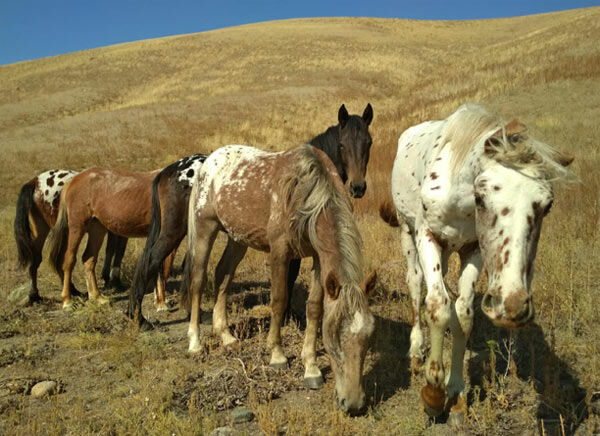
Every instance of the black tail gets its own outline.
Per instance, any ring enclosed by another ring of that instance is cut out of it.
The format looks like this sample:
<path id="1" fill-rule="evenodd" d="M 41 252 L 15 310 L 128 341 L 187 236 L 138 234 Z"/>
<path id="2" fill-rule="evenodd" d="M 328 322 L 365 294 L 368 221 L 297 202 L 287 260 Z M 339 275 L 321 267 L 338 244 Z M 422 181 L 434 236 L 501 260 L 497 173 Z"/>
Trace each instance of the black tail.
<path id="1" fill-rule="evenodd" d="M 14 222 L 14 233 L 18 254 L 18 262 L 20 267 L 25 268 L 34 261 L 34 249 L 32 234 L 29 221 L 29 213 L 35 205 L 34 198 L 35 184 L 31 182 L 24 185 L 21 189 L 17 200 L 15 221 Z"/>
<path id="2" fill-rule="evenodd" d="M 151 292 L 156 282 L 157 276 L 152 277 L 150 270 L 151 258 L 151 251 L 160 234 L 161 228 L 161 208 L 158 187 L 164 172 L 164 169 L 154 178 L 152 186 L 152 194 L 151 215 L 149 232 L 143 252 L 138 261 L 135 272 L 130 294 L 130 309 L 129 307 L 130 316 L 134 317 L 134 311 L 141 302 L 145 294 Z M 162 270 L 163 261 L 159 266 L 158 271 Z"/>
<path id="3" fill-rule="evenodd" d="M 68 243 L 68 235 L 69 231 L 68 224 L 68 217 L 66 205 L 64 201 L 67 188 L 64 188 L 61 194 L 58 217 L 55 225 L 49 235 L 48 242 L 50 249 L 49 259 L 51 264 L 61 278 L 63 275 L 63 267 L 64 257 Z"/>

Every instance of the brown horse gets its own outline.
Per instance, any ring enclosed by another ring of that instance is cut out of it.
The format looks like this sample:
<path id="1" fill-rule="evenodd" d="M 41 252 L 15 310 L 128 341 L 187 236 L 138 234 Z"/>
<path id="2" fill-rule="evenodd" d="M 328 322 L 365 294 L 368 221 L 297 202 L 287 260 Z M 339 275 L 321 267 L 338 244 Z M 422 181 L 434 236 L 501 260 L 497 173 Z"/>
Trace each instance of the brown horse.
<path id="1" fill-rule="evenodd" d="M 207 158 L 203 155 L 193 155 L 168 166 L 156 177 L 153 186 L 151 229 L 142 255 L 138 261 L 130 294 L 130 316 L 137 318 L 143 328 L 149 327 L 141 313 L 141 305 L 144 295 L 150 292 L 155 283 L 164 260 L 177 247 L 186 235 L 190 185 L 182 185 L 179 181 L 182 173 L 191 178 L 194 174 L 194 167 L 187 169 L 190 164 Z M 338 110 L 338 124 L 330 127 L 324 132 L 311 139 L 309 143 L 319 149 L 324 151 L 334 164 L 343 183 L 349 182 L 349 194 L 356 198 L 362 197 L 366 190 L 366 173 L 372 142 L 369 127 L 373 118 L 373 110 L 370 104 L 366 106 L 362 115 L 350 115 L 343 103 Z M 288 287 L 291 294 L 300 268 L 300 259 L 291 259 L 288 277 Z M 160 222 L 162 218 L 161 207 L 169 210 L 168 218 L 163 226 Z"/>
<path id="2" fill-rule="evenodd" d="M 109 301 L 99 291 L 95 275 L 95 268 L 100 247 L 107 230 L 123 237 L 143 237 L 147 235 L 150 219 L 151 183 L 158 171 L 143 173 L 136 173 L 120 170 L 92 168 L 75 175 L 64 188 L 61 194 L 57 222 L 50 236 L 51 251 L 50 256 L 54 267 L 59 273 L 64 273 L 62 296 L 63 307 L 67 308 L 72 304 L 70 290 L 72 272 L 78 247 L 84 234 L 88 233 L 88 242 L 82 258 L 84 264 L 89 298 L 103 303 Z M 159 280 L 157 296 L 157 305 L 164 305 L 164 281 Z"/>
<path id="3" fill-rule="evenodd" d="M 60 194 L 65 184 L 71 180 L 77 173 L 76 171 L 61 169 L 55 169 L 41 173 L 22 186 L 17 200 L 16 213 L 14 224 L 14 234 L 17 248 L 19 265 L 23 268 L 28 267 L 31 284 L 29 295 L 29 304 L 41 300 L 37 284 L 37 271 L 42 260 L 42 250 L 50 229 L 56 224 Z M 109 282 L 106 277 L 112 277 L 113 281 L 119 282 L 119 269 L 125 248 L 126 240 L 109 232 L 104 268 L 105 274 L 105 281 Z M 74 295 L 82 295 L 71 283 L 70 292 Z M 59 273 L 62 282 L 63 276 L 62 269 Z"/>
<path id="4" fill-rule="evenodd" d="M 323 383 L 322 375 L 316 364 L 316 340 L 319 320 L 322 314 L 322 330 L 324 346 L 329 355 L 336 381 L 335 390 L 340 408 L 349 413 L 357 413 L 364 407 L 365 397 L 362 381 L 362 371 L 369 340 L 374 330 L 374 318 L 369 309 L 367 295 L 374 286 L 376 277 L 374 272 L 362 281 L 362 241 L 352 214 L 351 205 L 334 165 L 325 153 L 309 145 L 285 152 L 271 153 L 244 146 L 226 146 L 211 154 L 200 169 L 191 191 L 188 221 L 188 249 L 182 296 L 191 308 L 191 317 L 188 331 L 190 353 L 202 349 L 199 340 L 199 317 L 201 292 L 205 285 L 208 258 L 218 230 L 228 233 L 228 243 L 215 271 L 215 284 L 218 294 L 213 314 L 213 330 L 227 346 L 236 340 L 229 331 L 226 310 L 226 295 L 237 266 L 244 256 L 248 246 L 269 253 L 271 269 L 271 320 L 267 343 L 272 352 L 270 364 L 281 369 L 288 363 L 281 347 L 280 327 L 287 301 L 287 278 L 290 259 L 313 257 L 313 278 L 307 305 L 307 325 L 302 357 L 305 368 L 305 383 L 314 389 Z"/>

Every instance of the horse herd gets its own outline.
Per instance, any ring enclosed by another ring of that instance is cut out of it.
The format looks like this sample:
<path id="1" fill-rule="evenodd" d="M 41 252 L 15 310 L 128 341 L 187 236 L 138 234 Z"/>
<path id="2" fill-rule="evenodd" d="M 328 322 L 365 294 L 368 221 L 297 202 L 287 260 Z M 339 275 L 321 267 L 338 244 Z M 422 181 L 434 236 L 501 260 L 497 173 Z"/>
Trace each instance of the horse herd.
<path id="1" fill-rule="evenodd" d="M 338 111 L 338 123 L 301 147 L 281 152 L 269 152 L 236 144 L 219 148 L 208 156 L 196 153 L 159 170 L 145 173 L 96 168 L 83 171 L 57 170 L 43 172 L 23 186 L 18 198 L 14 230 L 20 264 L 28 267 L 31 280 L 30 301 L 38 300 L 37 273 L 45 240 L 49 239 L 51 261 L 62 281 L 63 308 L 71 307 L 73 295 L 82 295 L 71 282 L 78 246 L 86 232 L 89 238 L 82 257 L 89 299 L 107 303 L 98 286 L 94 270 L 105 234 L 109 233 L 103 275 L 105 283 L 119 284 L 119 270 L 128 237 L 147 237 L 145 248 L 137 264 L 130 293 L 128 314 L 143 328 L 150 326 L 141 314 L 142 297 L 154 289 L 156 310 L 166 310 L 165 285 L 178 245 L 188 235 L 180 302 L 189 311 L 189 352 L 200 351 L 199 332 L 200 299 L 206 283 L 208 258 L 219 230 L 227 234 L 227 244 L 215 270 L 216 301 L 213 313 L 213 331 L 227 346 L 237 340 L 228 329 L 226 297 L 236 269 L 249 247 L 269 253 L 271 272 L 271 321 L 267 341 L 273 367 L 285 368 L 288 362 L 281 346 L 280 326 L 303 257 L 313 257 L 312 276 L 306 311 L 307 323 L 301 356 L 305 368 L 304 383 L 313 390 L 323 385 L 323 376 L 316 362 L 316 343 L 319 326 L 334 375 L 337 404 L 344 411 L 354 415 L 364 410 L 363 363 L 376 324 L 367 301 L 377 279 L 374 271 L 364 277 L 362 243 L 348 195 L 360 199 L 367 189 L 365 178 L 372 140 L 368 129 L 374 116 L 370 103 L 361 115 L 349 115 L 343 104 Z M 507 124 L 478 104 L 465 104 L 444 120 L 430 121 L 409 128 L 401 135 L 391 177 L 392 203 L 381 204 L 380 216 L 392 226 L 400 226 L 403 253 L 407 261 L 407 284 L 412 299 L 413 319 L 410 350 L 411 364 L 421 366 L 424 359 L 421 321 L 422 283 L 425 279 L 424 316 L 430 330 L 431 347 L 424 368 L 427 383 L 420 392 L 427 413 L 434 417 L 447 410 L 455 422 L 466 412 L 463 364 L 465 346 L 473 326 L 475 282 L 484 266 L 488 273 L 488 289 L 482 301 L 482 311 L 498 326 L 516 328 L 531 320 L 534 312 L 530 290 L 534 262 L 542 221 L 552 205 L 551 181 L 571 176 L 567 168 L 573 159 L 528 135 L 525 126 L 516 119 Z M 461 265 L 457 296 L 451 296 L 444 282 L 449 255 L 458 251 Z M 448 327 L 453 335 L 451 371 L 446 379 L 442 359 L 444 332 Z"/>

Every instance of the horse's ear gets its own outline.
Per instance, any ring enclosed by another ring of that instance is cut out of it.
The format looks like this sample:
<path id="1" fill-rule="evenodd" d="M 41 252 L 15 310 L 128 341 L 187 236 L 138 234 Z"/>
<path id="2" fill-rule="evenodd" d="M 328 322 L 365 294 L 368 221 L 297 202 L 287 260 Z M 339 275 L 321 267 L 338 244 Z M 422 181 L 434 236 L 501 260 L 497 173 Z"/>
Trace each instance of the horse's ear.
<path id="1" fill-rule="evenodd" d="M 327 293 L 330 297 L 333 300 L 337 299 L 339 295 L 340 288 L 340 284 L 336 275 L 333 271 L 330 271 L 326 279 L 325 284 L 325 288 Z"/>
<path id="2" fill-rule="evenodd" d="M 346 109 L 344 104 L 342 104 L 338 112 L 338 120 L 341 128 L 344 128 L 349 118 L 349 115 L 347 109 Z"/>
<path id="3" fill-rule="evenodd" d="M 361 284 L 361 288 L 365 294 L 367 298 L 370 297 L 370 296 L 375 288 L 377 281 L 377 274 L 375 270 L 373 270 L 363 281 Z"/>
<path id="4" fill-rule="evenodd" d="M 574 158 L 575 157 L 571 155 L 566 153 L 562 153 L 558 151 L 555 151 L 552 155 L 553 159 L 563 167 L 567 167 L 573 162 Z"/>
<path id="5" fill-rule="evenodd" d="M 507 137 L 510 137 L 517 134 L 521 134 L 527 131 L 527 127 L 517 119 L 514 119 L 505 125 L 505 132 Z"/>
<path id="6" fill-rule="evenodd" d="M 363 113 L 362 117 L 364 121 L 367 125 L 368 127 L 371 123 L 373 118 L 373 111 L 372 106 L 368 103 Z"/>

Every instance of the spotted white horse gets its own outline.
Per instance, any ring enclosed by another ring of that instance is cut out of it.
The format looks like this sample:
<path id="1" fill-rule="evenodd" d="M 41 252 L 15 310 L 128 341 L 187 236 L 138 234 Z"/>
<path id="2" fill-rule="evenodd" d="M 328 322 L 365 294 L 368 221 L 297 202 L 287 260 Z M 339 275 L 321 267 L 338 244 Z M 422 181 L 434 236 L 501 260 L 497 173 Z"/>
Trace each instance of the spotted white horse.
<path id="1" fill-rule="evenodd" d="M 423 362 L 423 337 L 420 314 L 422 280 L 426 282 L 425 318 L 430 329 L 431 349 L 424 369 L 427 382 L 421 393 L 427 412 L 434 417 L 449 407 L 452 422 L 460 422 L 465 411 L 463 369 L 465 345 L 473 326 L 473 302 L 476 282 L 483 266 L 488 270 L 488 289 L 482 301 L 482 310 L 496 325 L 510 328 L 521 326 L 533 317 L 533 305 L 530 293 L 534 261 L 543 218 L 549 212 L 553 198 L 550 180 L 569 176 L 566 166 L 573 160 L 527 135 L 525 126 L 516 120 L 506 124 L 478 104 L 465 104 L 445 120 L 425 122 L 410 128 L 400 136 L 392 174 L 391 186 L 395 210 L 389 205 L 382 205 L 381 216 L 392 225 L 399 225 L 395 215 L 402 218 L 401 233 L 402 249 L 407 261 L 407 284 L 412 298 L 413 320 L 410 351 L 413 366 Z M 457 251 L 461 261 L 457 300 L 453 301 L 444 283 L 449 255 Z M 447 402 L 444 390 L 445 377 L 442 359 L 444 332 L 449 327 L 453 335 L 452 360 L 447 386 Z"/>

